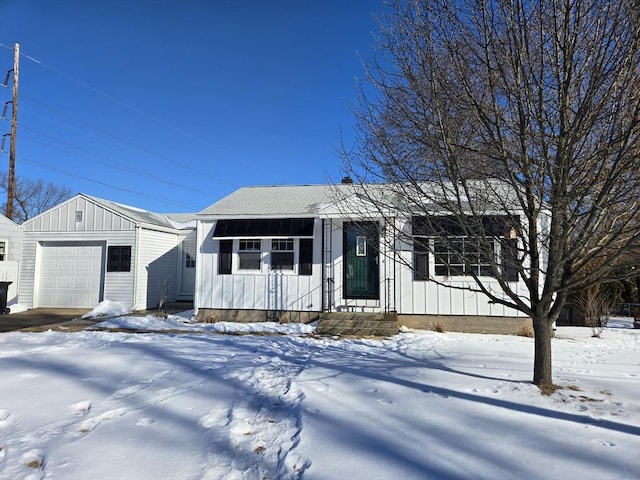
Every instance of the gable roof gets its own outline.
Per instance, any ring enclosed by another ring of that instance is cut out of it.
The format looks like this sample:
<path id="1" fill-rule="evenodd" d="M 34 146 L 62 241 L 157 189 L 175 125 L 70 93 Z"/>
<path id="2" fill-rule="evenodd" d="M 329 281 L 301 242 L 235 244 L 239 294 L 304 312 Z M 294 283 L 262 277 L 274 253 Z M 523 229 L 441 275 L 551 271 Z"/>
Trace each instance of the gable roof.
<path id="1" fill-rule="evenodd" d="M 258 186 L 242 187 L 201 211 L 198 215 L 235 216 L 260 215 L 285 215 L 290 216 L 316 214 L 325 206 L 335 201 L 335 188 L 342 186 L 314 185 L 297 185 L 295 186 Z"/>
<path id="2" fill-rule="evenodd" d="M 166 214 L 153 212 L 89 195 L 81 193 L 79 195 L 84 197 L 103 207 L 108 209 L 120 215 L 137 224 L 145 224 L 175 229 L 195 228 L 195 213 L 184 213 Z"/>

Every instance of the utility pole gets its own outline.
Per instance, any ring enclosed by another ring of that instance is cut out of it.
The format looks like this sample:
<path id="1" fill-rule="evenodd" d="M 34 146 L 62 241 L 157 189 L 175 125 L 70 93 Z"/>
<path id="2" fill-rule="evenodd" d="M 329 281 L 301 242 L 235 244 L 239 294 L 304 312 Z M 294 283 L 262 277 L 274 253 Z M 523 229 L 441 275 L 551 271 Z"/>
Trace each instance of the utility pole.
<path id="1" fill-rule="evenodd" d="M 15 160 L 16 148 L 17 126 L 18 100 L 19 61 L 19 43 L 15 42 L 14 47 L 13 87 L 12 106 L 12 115 L 10 137 L 9 168 L 8 173 L 6 217 L 12 220 L 13 216 L 14 185 L 15 183 Z"/>

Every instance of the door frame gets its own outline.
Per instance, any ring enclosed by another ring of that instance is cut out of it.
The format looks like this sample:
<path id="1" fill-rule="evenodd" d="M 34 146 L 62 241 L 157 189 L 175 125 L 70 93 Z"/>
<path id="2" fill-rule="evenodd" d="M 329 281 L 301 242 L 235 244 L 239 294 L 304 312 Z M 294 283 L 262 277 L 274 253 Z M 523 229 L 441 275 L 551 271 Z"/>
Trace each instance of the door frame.
<path id="1" fill-rule="evenodd" d="M 351 299 L 380 300 L 380 273 L 379 250 L 379 226 L 377 222 L 371 221 L 353 221 L 343 223 L 343 243 L 342 247 L 343 263 L 343 299 Z M 367 291 L 361 294 L 357 294 L 349 293 L 349 287 L 350 279 L 348 273 L 348 257 L 350 248 L 357 250 L 361 248 L 362 255 L 356 253 L 357 256 L 366 258 L 367 265 L 366 272 L 369 278 L 367 284 Z M 359 245 L 358 241 L 364 237 L 364 243 Z M 355 231 L 355 244 L 351 245 L 353 237 Z"/>

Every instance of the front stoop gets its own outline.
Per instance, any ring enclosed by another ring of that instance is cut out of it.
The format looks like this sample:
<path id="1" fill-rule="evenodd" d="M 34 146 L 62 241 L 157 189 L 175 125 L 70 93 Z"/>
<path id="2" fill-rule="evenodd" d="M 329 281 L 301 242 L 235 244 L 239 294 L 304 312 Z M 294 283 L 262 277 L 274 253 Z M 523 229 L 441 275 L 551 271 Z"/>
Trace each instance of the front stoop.
<path id="1" fill-rule="evenodd" d="M 397 313 L 364 313 L 342 312 L 324 312 L 320 316 L 316 332 L 319 335 L 335 336 L 338 335 L 370 336 L 392 336 L 398 333 Z"/>

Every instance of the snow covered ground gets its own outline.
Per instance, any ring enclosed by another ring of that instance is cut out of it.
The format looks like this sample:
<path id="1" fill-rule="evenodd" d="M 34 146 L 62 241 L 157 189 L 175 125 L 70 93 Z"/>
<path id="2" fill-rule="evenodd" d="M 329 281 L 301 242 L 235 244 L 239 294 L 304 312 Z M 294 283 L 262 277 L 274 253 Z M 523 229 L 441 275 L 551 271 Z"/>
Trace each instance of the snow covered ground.
<path id="1" fill-rule="evenodd" d="M 640 330 L 632 330 L 630 319 L 613 320 L 600 338 L 591 338 L 589 328 L 560 327 L 553 342 L 555 382 L 565 387 L 545 397 L 531 383 L 533 340 L 521 337 L 409 331 L 387 340 L 313 338 L 310 326 L 284 325 L 192 324 L 188 314 L 163 319 L 126 316 L 105 321 L 101 326 L 134 329 L 153 333 L 95 331 L 0 334 L 0 480 L 40 480 L 129 479 L 136 480 L 303 479 L 307 480 L 346 479 L 636 479 L 640 478 Z"/>

